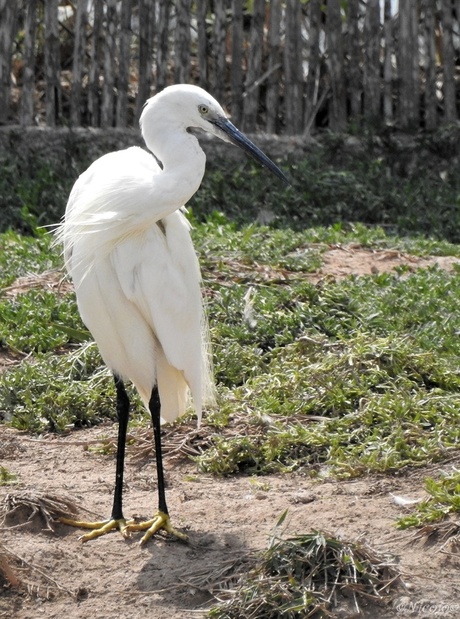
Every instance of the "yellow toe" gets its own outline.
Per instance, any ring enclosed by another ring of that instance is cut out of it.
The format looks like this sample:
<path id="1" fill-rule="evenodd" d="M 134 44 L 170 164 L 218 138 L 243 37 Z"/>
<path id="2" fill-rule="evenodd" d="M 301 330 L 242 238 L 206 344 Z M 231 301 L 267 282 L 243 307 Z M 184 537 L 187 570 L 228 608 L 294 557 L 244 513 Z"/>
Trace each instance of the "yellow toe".
<path id="1" fill-rule="evenodd" d="M 170 521 L 169 515 L 159 510 L 152 519 L 139 523 L 134 523 L 130 522 L 126 526 L 129 532 L 134 531 L 146 531 L 140 541 L 141 545 L 145 544 L 151 537 L 159 531 L 163 530 L 183 541 L 188 541 L 188 536 L 185 534 L 173 528 Z"/>
<path id="2" fill-rule="evenodd" d="M 70 519 L 60 516 L 59 521 L 64 524 L 78 528 L 91 529 L 91 532 L 81 536 L 79 539 L 84 542 L 97 538 L 113 530 L 119 530 L 124 538 L 130 538 L 130 533 L 127 522 L 124 518 L 120 519 L 110 519 L 103 521 L 92 522 L 75 520 Z"/>

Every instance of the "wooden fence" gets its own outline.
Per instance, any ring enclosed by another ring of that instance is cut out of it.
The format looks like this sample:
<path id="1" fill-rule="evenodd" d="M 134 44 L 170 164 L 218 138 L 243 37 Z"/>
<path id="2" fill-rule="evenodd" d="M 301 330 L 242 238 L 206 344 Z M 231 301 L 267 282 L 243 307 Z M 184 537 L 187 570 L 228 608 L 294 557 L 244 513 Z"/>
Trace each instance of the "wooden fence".
<path id="1" fill-rule="evenodd" d="M 366 0 L 141 0 L 0 0 L 0 124 L 124 127 L 136 124 L 145 100 L 168 84 L 182 82 L 197 83 L 211 92 L 229 110 L 235 123 L 247 131 L 263 130 L 270 133 L 306 135 L 318 126 L 338 130 L 367 123 L 376 128 L 391 125 L 404 129 L 433 128 L 459 119 L 460 25 L 460 0 L 398 0 Z"/>

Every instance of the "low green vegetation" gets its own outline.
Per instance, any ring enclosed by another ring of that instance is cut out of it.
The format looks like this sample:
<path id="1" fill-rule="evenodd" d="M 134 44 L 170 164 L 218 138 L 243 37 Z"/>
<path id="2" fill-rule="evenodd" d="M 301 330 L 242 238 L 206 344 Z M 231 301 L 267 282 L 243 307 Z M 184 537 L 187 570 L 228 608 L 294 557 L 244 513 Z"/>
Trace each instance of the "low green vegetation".
<path id="1" fill-rule="evenodd" d="M 10 472 L 6 467 L 2 466 L 0 466 L 0 486 L 10 485 L 13 484 L 17 483 L 17 478 L 16 474 Z"/>
<path id="2" fill-rule="evenodd" d="M 60 152 L 51 160 L 52 154 L 45 149 L 10 148 L 6 151 L 0 152 L 0 232 L 12 229 L 24 234 L 34 234 L 40 226 L 57 224 L 63 214 L 65 205 L 73 183 L 78 176 L 90 163 L 81 146 L 74 141 L 72 132 L 69 132 Z M 14 135 L 10 135 L 11 143 L 15 144 Z"/>
<path id="3" fill-rule="evenodd" d="M 427 478 L 425 482 L 425 487 L 428 494 L 428 498 L 422 501 L 415 506 L 412 514 L 403 517 L 398 520 L 398 527 L 402 529 L 415 526 L 417 527 L 429 524 L 443 519 L 450 515 L 457 515 L 460 511 L 460 471 L 456 470 L 454 472 L 446 473 L 439 477 L 439 479 Z"/>
<path id="4" fill-rule="evenodd" d="M 366 135 L 361 127 L 357 138 L 323 132 L 314 143 L 306 141 L 303 155 L 291 153 L 297 149 L 281 142 L 272 144 L 268 152 L 288 174 L 292 184 L 288 188 L 245 157 L 238 158 L 236 149 L 228 147 L 220 154 L 208 157 L 207 171 L 200 189 L 190 202 L 197 219 L 202 223 L 216 211 L 221 211 L 240 226 L 255 222 L 268 223 L 277 228 L 289 227 L 298 231 L 317 226 L 328 227 L 335 223 L 361 222 L 371 226 L 380 226 L 393 235 L 418 235 L 460 243 L 460 178 L 456 171 L 460 148 L 460 129 L 455 123 L 432 133 L 409 138 L 390 131 L 384 136 Z M 34 233 L 39 226 L 56 224 L 61 218 L 73 182 L 90 163 L 87 146 L 70 130 L 58 151 L 44 152 L 21 149 L 0 153 L 0 232 L 12 228 L 22 233 Z M 93 141 L 91 157 L 120 147 L 116 136 L 112 136 L 112 147 L 102 139 Z"/>
<path id="5" fill-rule="evenodd" d="M 390 150 L 377 149 L 371 139 L 357 157 L 343 149 L 339 138 L 326 137 L 320 147 L 301 160 L 287 159 L 280 162 L 289 173 L 293 186 L 286 188 L 247 161 L 226 166 L 211 158 L 202 187 L 189 205 L 194 241 L 201 261 L 213 349 L 219 405 L 206 413 L 210 442 L 196 461 L 199 470 L 222 475 L 295 470 L 319 478 L 334 476 L 349 478 L 372 472 L 389 472 L 443 460 L 459 445 L 460 369 L 460 271 L 455 265 L 450 272 L 435 266 L 419 269 L 402 265 L 393 272 L 343 278 L 311 277 L 322 265 L 325 252 L 332 247 L 351 246 L 363 250 L 460 257 L 460 178 L 449 170 L 447 162 L 455 141 L 442 138 L 422 145 L 427 157 L 435 156 L 436 164 L 426 166 L 423 172 L 395 166 Z M 78 315 L 74 295 L 63 274 L 61 256 L 42 227 L 60 220 L 71 184 L 88 163 L 79 156 L 53 163 L 35 156 L 31 167 L 16 154 L 2 159 L 0 186 L 2 192 L 0 248 L 0 353 L 8 359 L 0 381 L 0 421 L 29 432 L 58 431 L 95 424 L 114 415 L 114 390 L 111 378 Z M 456 510 L 446 479 L 441 493 L 415 510 L 406 525 L 427 522 L 432 515 Z M 133 420 L 141 422 L 144 414 L 138 401 Z"/>
<path id="6" fill-rule="evenodd" d="M 51 237 L 44 230 L 38 231 L 37 236 L 31 236 L 21 235 L 14 231 L 10 230 L 0 235 L 0 285 L 2 289 L 7 288 L 20 277 L 25 277 L 31 274 L 37 275 L 52 269 L 62 266 L 62 262 L 59 252 L 51 251 Z"/>
<path id="7" fill-rule="evenodd" d="M 459 247 L 445 242 L 387 235 L 381 228 L 338 225 L 301 231 L 274 229 L 253 224 L 240 227 L 216 213 L 204 223 L 195 222 L 193 236 L 201 260 L 214 354 L 214 366 L 218 392 L 218 407 L 207 412 L 205 423 L 213 429 L 208 447 L 196 461 L 200 470 L 220 475 L 298 470 L 313 476 L 355 477 L 371 471 L 387 472 L 441 460 L 458 446 L 460 395 L 460 314 L 458 307 L 460 280 L 458 269 L 449 272 L 436 267 L 337 279 L 327 277 L 313 283 L 308 276 L 321 265 L 324 253 L 330 245 L 352 244 L 361 248 L 459 255 Z M 47 233 L 32 239 L 9 232 L 1 235 L 0 322 L 2 351 L 18 360 L 3 373 L 0 385 L 0 414 L 3 421 L 19 429 L 37 432 L 96 424 L 105 418 L 114 418 L 114 392 L 112 380 L 79 317 L 71 288 L 62 281 L 63 273 L 56 270 L 61 260 Z M 138 420 L 143 417 L 142 407 L 138 405 Z"/>

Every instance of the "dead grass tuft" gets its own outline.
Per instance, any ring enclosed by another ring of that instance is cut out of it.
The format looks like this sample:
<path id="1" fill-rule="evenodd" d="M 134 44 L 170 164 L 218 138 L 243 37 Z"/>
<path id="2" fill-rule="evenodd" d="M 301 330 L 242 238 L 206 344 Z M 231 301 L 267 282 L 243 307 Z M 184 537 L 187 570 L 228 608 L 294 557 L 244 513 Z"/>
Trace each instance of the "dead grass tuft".
<path id="1" fill-rule="evenodd" d="M 392 591 L 403 584 L 399 572 L 393 564 L 370 548 L 360 543 L 342 540 L 320 531 L 283 539 L 273 538 L 270 545 L 250 571 L 241 574 L 235 587 L 220 596 L 219 604 L 210 611 L 209 616 L 220 619 L 271 619 L 282 616 L 286 619 L 294 619 L 331 616 L 331 608 L 351 604 L 355 613 L 361 613 L 360 604 L 385 604 L 390 602 Z"/>
<path id="2" fill-rule="evenodd" d="M 11 285 L 0 290 L 0 294 L 11 298 L 15 298 L 19 295 L 24 294 L 30 290 L 48 290 L 56 292 L 60 294 L 66 293 L 74 289 L 72 284 L 66 279 L 61 270 L 56 269 L 52 269 L 39 274 L 33 273 L 17 278 Z"/>
<path id="3" fill-rule="evenodd" d="M 62 593 L 69 595 L 76 598 L 80 597 L 85 594 L 80 590 L 72 591 L 63 586 L 56 580 L 50 576 L 47 569 L 34 564 L 7 548 L 2 544 L 0 544 L 0 586 L 3 590 L 3 594 L 7 595 L 9 591 L 16 594 L 26 595 L 43 600 L 50 600 Z"/>
<path id="4" fill-rule="evenodd" d="M 42 494 L 31 492 L 25 492 L 17 494 L 9 493 L 4 499 L 2 528 L 30 528 L 42 530 L 46 530 L 54 532 L 54 524 L 57 518 L 71 514 L 76 514 L 78 510 L 75 502 L 67 496 L 47 493 L 48 494 Z"/>
<path id="5" fill-rule="evenodd" d="M 447 554 L 460 553 L 460 521 L 444 520 L 444 521 L 427 524 L 418 529 L 414 535 L 414 539 L 424 541 L 427 545 L 436 544 L 440 544 L 439 551 L 447 553 Z"/>

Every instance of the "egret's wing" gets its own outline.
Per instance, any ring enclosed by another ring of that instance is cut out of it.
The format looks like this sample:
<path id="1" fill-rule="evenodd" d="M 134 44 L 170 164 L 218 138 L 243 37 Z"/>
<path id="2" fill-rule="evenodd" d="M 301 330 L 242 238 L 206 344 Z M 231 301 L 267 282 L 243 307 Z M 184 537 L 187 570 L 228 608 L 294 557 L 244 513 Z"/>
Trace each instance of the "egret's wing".
<path id="1" fill-rule="evenodd" d="M 198 187 L 190 187 L 189 183 L 180 183 L 173 171 L 168 173 L 161 170 L 155 158 L 139 147 L 133 147 L 108 154 L 95 161 L 77 180 L 69 197 L 65 218 L 58 232 L 58 240 L 63 240 L 66 256 L 70 255 L 73 245 L 83 236 L 92 237 L 95 251 L 110 253 L 114 246 L 121 243 L 127 238 L 149 229 L 159 220 L 174 212 L 191 197 Z"/>
<path id="2" fill-rule="evenodd" d="M 198 416 L 201 412 L 201 400 L 211 401 L 213 393 L 208 350 L 207 337 L 201 338 L 205 323 L 201 299 L 199 267 L 190 237 L 188 224 L 183 214 L 171 207 L 168 176 L 162 173 L 154 157 L 138 147 L 101 156 L 76 182 L 69 198 L 65 219 L 58 230 L 57 239 L 63 243 L 67 266 L 76 286 L 82 317 L 96 340 L 108 366 L 134 382 L 147 405 L 155 379 L 159 385 L 163 416 L 170 421 L 184 412 L 187 391 L 190 386 Z M 133 346 L 133 332 L 142 334 Z M 97 298 L 98 312 L 93 311 Z"/>
<path id="3" fill-rule="evenodd" d="M 184 413 L 187 387 L 191 390 L 195 407 L 200 418 L 203 398 L 208 402 L 212 397 L 212 393 L 207 341 L 202 343 L 204 319 L 201 291 L 201 280 L 198 262 L 189 233 L 189 225 L 182 213 L 178 211 L 165 218 L 157 225 L 137 236 L 126 240 L 113 251 L 112 261 L 124 294 L 134 304 L 151 328 L 159 345 L 157 352 L 157 377 L 162 405 L 162 416 L 169 421 Z"/>
<path id="4" fill-rule="evenodd" d="M 156 202 L 151 199 L 155 184 L 155 179 L 161 170 L 153 156 L 139 147 L 131 148 L 107 154 L 94 162 L 76 181 L 69 197 L 64 220 L 57 230 L 57 242 L 63 244 L 66 262 L 71 254 L 73 246 L 83 238 L 87 251 L 87 260 L 90 268 L 94 253 L 99 256 L 106 255 L 126 237 L 145 227 L 151 226 L 164 215 L 164 208 L 155 209 Z"/>

